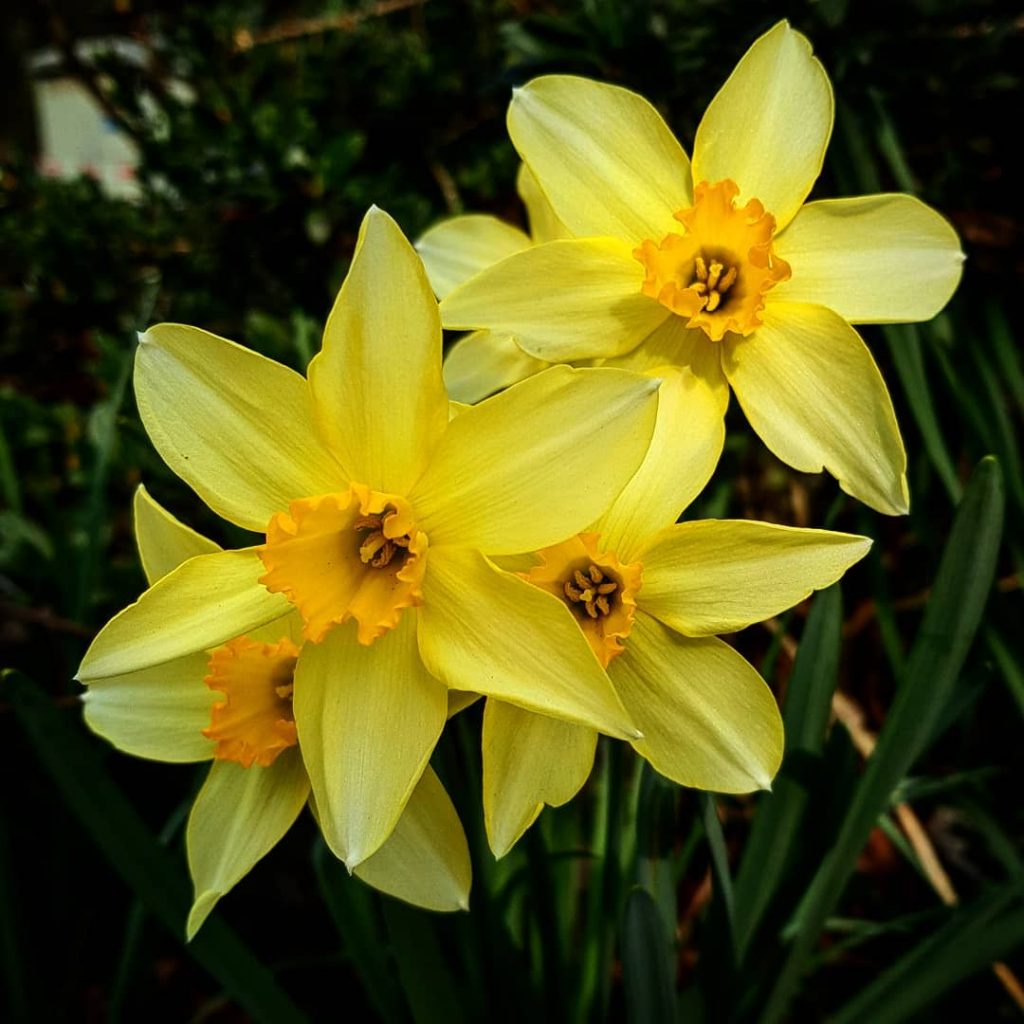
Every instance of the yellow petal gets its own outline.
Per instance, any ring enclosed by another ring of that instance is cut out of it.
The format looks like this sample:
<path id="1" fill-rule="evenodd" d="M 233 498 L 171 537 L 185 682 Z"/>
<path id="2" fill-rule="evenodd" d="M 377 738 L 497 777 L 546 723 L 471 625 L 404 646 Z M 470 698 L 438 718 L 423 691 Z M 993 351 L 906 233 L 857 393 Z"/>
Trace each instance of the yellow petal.
<path id="1" fill-rule="evenodd" d="M 420 259 L 390 216 L 373 206 L 364 219 L 351 266 L 326 325 L 322 350 L 310 364 L 309 374 L 318 428 L 350 477 L 377 491 L 404 493 L 419 476 L 448 419 L 448 402 L 441 375 L 441 330 L 436 301 Z"/>
<path id="2" fill-rule="evenodd" d="M 559 219 L 536 179 L 526 164 L 521 163 L 517 174 L 516 185 L 517 191 L 527 210 L 531 240 L 535 244 L 571 237 L 571 233 Z"/>
<path id="3" fill-rule="evenodd" d="M 213 647 L 287 614 L 291 607 L 282 595 L 269 593 L 257 580 L 265 570 L 255 549 L 218 552 L 189 559 L 142 594 L 140 598 L 109 621 L 90 645 L 76 678 L 88 684 L 99 678 L 130 673 Z"/>
<path id="4" fill-rule="evenodd" d="M 540 184 L 561 221 L 577 236 L 614 235 L 635 244 L 645 237 L 660 237 L 673 228 L 672 214 L 692 201 L 689 159 L 656 109 L 646 99 L 627 89 L 574 76 L 556 75 L 539 77 L 514 92 L 507 119 L 511 139 Z"/>
<path id="5" fill-rule="evenodd" d="M 199 534 L 180 521 L 155 501 L 143 485 L 139 483 L 133 499 L 133 517 L 136 542 L 147 580 L 151 585 L 190 558 L 199 555 L 220 551 L 219 545 Z"/>
<path id="6" fill-rule="evenodd" d="M 777 241 L 777 253 L 791 264 L 792 277 L 778 286 L 771 300 L 808 303 L 826 306 L 850 322 L 904 322 L 930 319 L 946 305 L 961 278 L 963 257 L 955 230 L 939 213 L 909 195 L 893 194 L 821 201 L 805 205 Z"/>
<path id="7" fill-rule="evenodd" d="M 443 367 L 444 380 L 450 396 L 457 401 L 472 404 L 545 368 L 549 364 L 525 353 L 511 336 L 498 334 L 488 330 L 472 332 L 458 341 L 446 356 Z"/>
<path id="8" fill-rule="evenodd" d="M 287 750 L 268 767 L 245 768 L 232 761 L 215 761 L 195 801 L 187 824 L 186 841 L 190 873 L 194 882 L 195 897 L 186 927 L 187 939 L 191 941 L 219 899 L 233 888 L 282 838 L 301 812 L 309 792 L 309 782 L 297 748 Z"/>
<path id="9" fill-rule="evenodd" d="M 729 177 L 740 186 L 739 204 L 756 197 L 775 218 L 779 231 L 793 218 L 820 173 L 832 128 L 834 108 L 831 86 L 823 67 L 813 55 L 810 42 L 783 20 L 754 42 L 710 104 L 696 132 L 693 159 L 693 181 L 717 182 Z"/>
<path id="10" fill-rule="evenodd" d="M 743 793 L 768 787 L 779 767 L 783 748 L 783 725 L 774 697 L 755 669 L 733 649 L 715 637 L 691 638 L 681 636 L 639 610 L 625 653 L 611 664 L 609 671 L 618 691 L 644 735 L 632 745 L 660 773 L 682 785 L 728 793 Z"/>
<path id="11" fill-rule="evenodd" d="M 805 599 L 814 591 L 832 584 L 868 552 L 872 542 L 865 537 L 822 530 L 800 529 L 759 522 L 705 520 L 672 525 L 657 534 L 640 556 L 644 565 L 642 603 L 644 610 L 685 635 L 696 636 L 733 632 L 777 614 Z"/>
<path id="12" fill-rule="evenodd" d="M 472 870 L 466 838 L 454 806 L 433 770 L 428 766 L 412 794 L 394 830 L 378 851 L 356 867 L 353 873 L 369 885 L 416 906 L 437 911 L 468 910 Z"/>
<path id="13" fill-rule="evenodd" d="M 478 272 L 507 257 L 530 246 L 532 241 L 523 231 L 490 215 L 471 214 L 444 220 L 433 226 L 419 238 L 415 247 L 424 264 L 431 286 L 438 297 L 443 298 L 456 287 Z"/>
<path id="14" fill-rule="evenodd" d="M 632 245 L 613 238 L 587 238 L 555 241 L 527 249 L 490 267 L 450 293 L 440 305 L 444 327 L 458 330 L 482 328 L 513 336 L 525 352 L 552 362 L 620 355 L 635 347 L 670 315 L 665 307 L 640 293 L 645 271 L 632 255 Z"/>
<path id="15" fill-rule="evenodd" d="M 545 805 L 560 806 L 569 801 L 584 785 L 593 765 L 597 734 L 591 729 L 527 711 L 491 698 L 485 706 L 482 738 L 484 815 L 489 844 L 496 857 L 501 858 L 510 850 L 535 820 Z"/>
<path id="16" fill-rule="evenodd" d="M 542 548 L 586 527 L 602 513 L 637 468 L 647 448 L 656 417 L 656 381 L 617 369 L 575 369 L 556 365 L 469 409 L 452 421 L 426 473 L 410 496 L 421 529 L 429 535 L 431 545 L 466 544 L 494 554 L 509 554 Z"/>
<path id="17" fill-rule="evenodd" d="M 190 485 L 215 512 L 245 528 L 262 532 L 272 513 L 285 508 L 291 499 L 338 489 L 346 482 L 341 469 L 316 439 L 307 384 L 299 374 L 257 353 L 193 327 L 161 323 L 141 335 L 135 361 L 135 391 L 140 415 L 154 446 L 173 471 Z"/>
<path id="18" fill-rule="evenodd" d="M 649 448 L 637 472 L 592 529 L 601 535 L 601 547 L 615 552 L 625 561 L 633 561 L 637 550 L 646 543 L 648 535 L 675 521 L 706 485 L 720 458 L 725 436 L 724 418 L 730 393 L 718 361 L 718 353 L 702 332 L 687 331 L 680 320 L 673 316 L 671 326 L 679 342 L 678 352 L 684 352 L 687 341 L 702 349 L 711 349 L 711 358 L 688 366 L 662 366 L 653 372 L 661 379 L 657 420 Z"/>
<path id="19" fill-rule="evenodd" d="M 480 692 L 527 709 L 582 724 L 621 738 L 635 734 L 607 677 L 564 603 L 521 579 L 497 569 L 475 550 L 453 547 L 431 548 L 424 584 L 424 602 L 419 611 L 419 650 L 428 669 L 451 688 Z"/>
<path id="20" fill-rule="evenodd" d="M 728 337 L 723 344 L 723 367 L 750 424 L 777 457 L 803 472 L 820 472 L 823 468 L 836 477 L 843 490 L 884 514 L 906 514 L 910 503 L 906 480 L 906 456 L 889 394 L 872 356 L 857 332 L 835 313 L 823 307 L 771 302 L 765 310 L 764 325 L 748 338 Z"/>
<path id="21" fill-rule="evenodd" d="M 209 759 L 213 754 L 214 744 L 201 733 L 210 724 L 211 706 L 215 698 L 204 682 L 207 669 L 207 654 L 201 651 L 159 665 L 123 675 L 111 676 L 93 681 L 82 696 L 85 720 L 91 729 L 120 749 L 135 756 L 166 762 L 191 762 Z"/>
<path id="22" fill-rule="evenodd" d="M 319 644 L 306 643 L 301 652 L 295 676 L 294 709 L 301 750 L 308 769 L 325 839 L 332 850 L 351 869 L 374 853 L 390 835 L 428 761 L 447 717 L 446 688 L 426 672 L 417 651 L 415 616 L 407 614 L 396 628 L 367 647 L 359 643 L 353 623 L 337 627 Z"/>

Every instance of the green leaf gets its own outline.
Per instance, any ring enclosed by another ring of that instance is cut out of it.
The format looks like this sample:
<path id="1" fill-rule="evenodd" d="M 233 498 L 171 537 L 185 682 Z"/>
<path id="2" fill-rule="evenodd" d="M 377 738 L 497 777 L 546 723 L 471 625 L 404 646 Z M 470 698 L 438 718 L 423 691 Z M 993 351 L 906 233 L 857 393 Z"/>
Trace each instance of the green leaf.
<path id="1" fill-rule="evenodd" d="M 958 502 L 962 494 L 962 487 L 940 428 L 938 417 L 923 363 L 921 337 L 915 324 L 883 325 L 882 331 L 888 341 L 892 359 L 923 441 L 928 456 L 953 502 Z"/>
<path id="2" fill-rule="evenodd" d="M 86 738 L 80 725 L 73 724 L 59 711 L 35 683 L 20 673 L 8 671 L 2 674 L 2 693 L 10 702 L 33 745 L 36 754 L 52 778 L 67 805 L 93 839 L 116 873 L 122 877 L 153 916 L 184 944 L 184 927 L 191 901 L 190 887 L 180 865 L 163 849 L 132 806 L 103 769 L 98 754 Z M 256 958 L 227 924 L 214 913 L 196 938 L 183 948 L 256 1020 L 271 1022 L 303 1022 L 307 1019 L 278 984 L 270 970 Z"/>
<path id="3" fill-rule="evenodd" d="M 971 906 L 954 912 L 947 922 L 928 936 L 841 1009 L 832 1019 L 832 1024 L 895 1024 L 909 1019 L 959 982 L 1011 952 L 1024 941 L 1024 908 L 1020 901 L 1022 886 L 1005 886 L 976 900 Z"/>
<path id="4" fill-rule="evenodd" d="M 380 898 L 365 884 L 349 875 L 344 865 L 333 856 L 319 836 L 313 848 L 312 860 L 320 892 L 342 941 L 343 952 L 348 957 L 362 981 L 364 993 L 382 1019 L 389 1022 L 403 1021 L 405 1015 L 397 984 L 397 979 L 380 911 Z"/>
<path id="5" fill-rule="evenodd" d="M 760 796 L 736 883 L 735 927 L 738 953 L 741 960 L 754 934 L 786 875 L 799 844 L 799 832 L 807 800 L 807 789 L 787 771 L 799 759 L 822 754 L 837 673 L 841 643 L 842 607 L 841 592 L 837 583 L 815 597 L 803 633 L 787 690 L 783 711 L 786 751 L 782 769 L 774 784 L 772 792 Z"/>
<path id="6" fill-rule="evenodd" d="M 993 582 L 1002 529 L 1004 504 L 1002 478 L 997 460 L 988 456 L 979 463 L 960 504 L 918 635 L 877 744 L 849 806 L 834 845 L 814 877 L 787 931 L 796 935 L 763 1011 L 762 1024 L 773 1024 L 783 1017 L 826 919 L 838 901 L 872 827 L 888 804 L 892 793 L 931 740 L 940 715 L 950 699 L 979 624 Z"/>
<path id="7" fill-rule="evenodd" d="M 701 809 L 701 818 L 709 849 L 712 877 L 712 893 L 707 931 L 702 944 L 704 949 L 700 976 L 707 1006 L 712 1010 L 712 1019 L 730 1019 L 736 991 L 736 975 L 737 959 L 735 937 L 733 887 L 726 844 L 717 809 L 717 803 L 714 793 L 698 792 L 698 799 Z"/>
<path id="8" fill-rule="evenodd" d="M 625 908 L 621 943 L 622 967 L 626 1001 L 627 1019 L 631 1024 L 670 1024 L 676 1019 L 673 951 L 669 930 L 650 894 L 642 888 L 634 888 L 628 895 Z"/>
<path id="9" fill-rule="evenodd" d="M 437 927 L 430 914 L 386 897 L 383 901 L 384 914 L 396 958 L 400 980 L 416 1024 L 446 1024 L 467 1019 L 457 987 L 440 950 Z"/>

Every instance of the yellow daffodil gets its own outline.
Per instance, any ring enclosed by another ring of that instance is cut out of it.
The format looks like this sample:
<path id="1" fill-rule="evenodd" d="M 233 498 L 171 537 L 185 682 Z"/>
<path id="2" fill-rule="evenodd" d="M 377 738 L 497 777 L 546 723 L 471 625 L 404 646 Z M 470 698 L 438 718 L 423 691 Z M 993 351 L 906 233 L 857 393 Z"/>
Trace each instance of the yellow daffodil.
<path id="1" fill-rule="evenodd" d="M 225 644 L 298 610 L 304 642 L 294 665 L 292 704 L 296 733 L 325 840 L 350 869 L 366 861 L 389 837 L 424 771 L 446 719 L 449 689 L 486 694 L 620 736 L 636 736 L 636 730 L 565 606 L 488 560 L 556 542 L 601 514 L 639 465 L 653 429 L 657 386 L 646 378 L 618 369 L 575 370 L 556 366 L 452 418 L 441 376 L 441 330 L 437 306 L 419 259 L 392 219 L 374 207 L 363 222 L 354 260 L 328 321 L 322 350 L 311 363 L 308 379 L 249 350 L 189 326 L 160 325 L 142 334 L 136 355 L 135 390 L 142 421 L 161 456 L 215 511 L 240 527 L 266 533 L 265 544 L 195 555 L 167 574 L 102 629 L 78 672 L 83 683 L 145 670 Z"/>
<path id="2" fill-rule="evenodd" d="M 871 541 L 860 536 L 747 521 L 704 520 L 676 523 L 677 513 L 697 495 L 706 479 L 701 458 L 689 459 L 690 470 L 683 478 L 674 473 L 673 439 L 681 437 L 677 402 L 660 404 L 654 438 L 644 463 L 613 505 L 585 532 L 538 552 L 532 565 L 522 565 L 522 576 L 569 608 L 643 735 L 631 744 L 657 771 L 681 785 L 736 794 L 770 786 L 784 750 L 782 723 L 773 695 L 757 671 L 716 634 L 733 632 L 781 612 L 836 580 L 868 551 Z M 597 736 L 592 730 L 489 699 L 485 708 L 483 739 L 485 820 L 491 847 L 499 857 L 509 850 L 546 805 L 561 805 L 578 791 L 591 771 Z"/>
<path id="3" fill-rule="evenodd" d="M 441 299 L 476 274 L 507 257 L 535 245 L 569 236 L 526 166 L 521 164 L 517 177 L 517 190 L 526 209 L 530 234 L 491 215 L 473 214 L 457 216 L 440 222 L 428 230 L 415 244 L 435 293 Z M 460 339 L 448 352 L 443 365 L 443 377 L 450 396 L 458 402 L 474 403 L 547 367 L 549 363 L 531 356 L 518 346 L 511 335 L 481 330 Z"/>
<path id="4" fill-rule="evenodd" d="M 805 37 L 781 22 L 755 42 L 709 105 L 695 136 L 692 163 L 657 111 L 645 99 L 623 88 L 569 76 L 541 76 L 515 92 L 508 114 L 509 133 L 557 215 L 573 236 L 517 252 L 452 291 L 442 303 L 443 323 L 451 329 L 485 328 L 514 338 L 528 354 L 550 362 L 602 357 L 641 369 L 664 363 L 685 367 L 703 398 L 695 407 L 688 428 L 718 436 L 731 385 L 751 425 L 776 455 L 799 471 L 830 471 L 844 490 L 884 513 L 907 511 L 906 458 L 889 395 L 872 357 L 852 324 L 925 320 L 939 312 L 959 282 L 962 258 L 955 232 L 941 216 L 909 195 L 891 194 L 804 203 L 820 171 L 833 124 L 833 97 L 828 79 Z"/>
<path id="5" fill-rule="evenodd" d="M 186 929 L 191 940 L 217 902 L 284 836 L 310 797 L 310 781 L 302 761 L 291 703 L 294 670 L 302 641 L 300 615 L 292 612 L 208 652 L 199 651 L 141 671 L 95 680 L 83 697 L 86 721 L 92 729 L 123 750 L 140 757 L 169 762 L 214 761 L 190 814 L 186 834 L 188 860 L 196 894 Z M 432 910 L 454 910 L 467 907 L 471 876 L 468 849 L 458 816 L 435 774 L 428 768 L 417 784 L 394 831 L 376 853 L 355 868 L 355 874 L 382 891 Z M 190 558 L 218 552 L 218 546 L 177 521 L 140 487 L 134 501 L 136 539 L 147 580 L 153 585 Z"/>

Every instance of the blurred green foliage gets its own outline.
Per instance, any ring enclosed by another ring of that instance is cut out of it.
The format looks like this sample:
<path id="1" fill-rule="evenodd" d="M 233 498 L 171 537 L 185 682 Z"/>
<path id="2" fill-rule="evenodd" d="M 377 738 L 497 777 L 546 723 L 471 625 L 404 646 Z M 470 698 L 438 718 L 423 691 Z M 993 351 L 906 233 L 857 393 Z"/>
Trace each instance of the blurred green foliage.
<path id="1" fill-rule="evenodd" d="M 438 921 L 369 894 L 319 848 L 310 864 L 311 824 L 302 824 L 225 904 L 227 918 L 311 1018 L 378 1013 L 386 1019 L 664 1019 L 668 988 L 682 992 L 682 1020 L 757 1020 L 763 1011 L 816 1021 L 846 1004 L 843 1020 L 874 1019 L 900 990 L 906 1015 L 922 1013 L 947 980 L 980 971 L 943 998 L 950 1018 L 1009 1019 L 1012 1003 L 984 965 L 957 955 L 985 933 L 993 957 L 1019 934 L 1023 693 L 1020 574 L 1024 550 L 1020 278 L 1024 265 L 1024 151 L 1017 145 L 1024 39 L 1019 5 L 993 0 L 768 3 L 761 0 L 506 0 L 172 4 L 165 0 L 53 1 L 3 12 L 6 110 L 0 130 L 0 664 L 31 674 L 80 734 L 82 771 L 110 773 L 180 865 L 180 809 L 196 781 L 187 771 L 129 761 L 81 731 L 71 676 L 91 633 L 142 588 L 128 524 L 129 496 L 140 479 L 179 516 L 225 543 L 237 542 L 153 454 L 134 410 L 129 378 L 135 331 L 159 319 L 194 323 L 303 369 L 314 350 L 368 204 L 384 206 L 413 238 L 436 218 L 465 209 L 521 219 L 513 188 L 517 162 L 502 121 L 511 86 L 547 70 L 585 74 L 631 86 L 652 99 L 687 144 L 706 104 L 748 44 L 782 15 L 809 35 L 837 90 L 836 131 L 816 197 L 895 189 L 913 191 L 953 219 L 969 255 L 964 284 L 948 311 L 929 324 L 864 332 L 891 388 L 910 455 L 911 517 L 891 521 L 855 505 L 826 477 L 801 477 L 772 460 L 733 409 L 728 450 L 698 512 L 863 531 L 877 539 L 871 558 L 843 581 L 845 619 L 836 594 L 807 624 L 801 607 L 770 632 L 752 628 L 734 640 L 779 692 L 822 704 L 837 680 L 879 730 L 899 681 L 919 680 L 928 656 L 911 649 L 942 551 L 959 566 L 946 614 L 982 575 L 971 609 L 979 614 L 988 586 L 980 548 L 994 543 L 991 468 L 967 494 L 955 551 L 947 543 L 955 506 L 978 459 L 997 454 L 1006 491 L 1006 525 L 979 639 L 952 672 L 915 764 L 888 757 L 903 799 L 912 799 L 968 909 L 961 919 L 944 912 L 886 810 L 887 792 L 858 789 L 860 762 L 844 727 L 809 733 L 788 760 L 775 797 L 718 802 L 723 821 L 613 746 L 604 751 L 593 787 L 569 809 L 546 813 L 527 843 L 498 865 L 483 848 L 472 712 L 445 738 L 437 762 L 460 806 L 477 858 L 473 914 Z M 9 1019 L 237 1020 L 258 1012 L 210 963 L 149 923 L 153 892 L 182 882 L 160 874 L 143 882 L 95 848 L 78 823 L 91 813 L 39 771 L 36 749 L 48 725 L 0 685 L 0 950 Z M 31 118 L 29 55 L 48 48 L 140 151 L 138 201 L 111 200 L 89 176 L 63 182 L 41 174 Z M 794 910 L 844 827 L 863 845 L 847 809 L 882 823 L 823 903 L 825 942 Z M 140 63 L 78 46 L 96 38 L 134 38 L 148 56 Z M 784 640 L 801 635 L 816 659 L 794 663 Z M 770 857 L 778 829 L 789 844 L 786 857 Z M 738 865 L 733 914 L 722 895 Z M 848 1003 L 889 967 L 898 974 Z M 718 885 L 707 908 L 709 869 Z"/>

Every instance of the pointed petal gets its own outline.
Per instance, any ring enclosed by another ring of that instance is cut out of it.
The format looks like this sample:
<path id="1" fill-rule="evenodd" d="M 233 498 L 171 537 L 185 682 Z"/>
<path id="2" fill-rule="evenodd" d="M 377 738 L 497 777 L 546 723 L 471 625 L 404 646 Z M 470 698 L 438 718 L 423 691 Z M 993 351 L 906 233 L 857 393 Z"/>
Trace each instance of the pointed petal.
<path id="1" fill-rule="evenodd" d="M 734 632 L 786 610 L 816 591 L 832 584 L 869 551 L 872 542 L 866 537 L 822 530 L 800 529 L 759 522 L 703 520 L 672 525 L 657 534 L 640 556 L 644 565 L 642 603 L 645 611 L 686 636 L 699 636 Z"/>
<path id="2" fill-rule="evenodd" d="M 519 229 L 490 215 L 472 214 L 443 220 L 426 231 L 416 243 L 415 249 L 423 261 L 431 286 L 440 299 L 478 272 L 531 245 L 531 239 Z"/>
<path id="3" fill-rule="evenodd" d="M 874 323 L 928 320 L 944 307 L 959 283 L 964 258 L 955 230 L 939 213 L 909 195 L 891 194 L 815 202 L 805 205 L 777 241 L 776 250 L 792 267 L 792 277 L 778 286 L 771 299 L 827 306 L 849 322 Z"/>
<path id="4" fill-rule="evenodd" d="M 443 370 L 444 380 L 450 396 L 456 401 L 473 404 L 546 368 L 549 364 L 525 353 L 511 336 L 498 334 L 488 330 L 480 330 L 463 337 L 452 347 L 444 361 Z"/>
<path id="5" fill-rule="evenodd" d="M 496 858 L 504 857 L 535 820 L 545 805 L 560 806 L 569 801 L 585 784 L 593 764 L 598 734 L 591 729 L 527 711 L 492 698 L 485 706 L 482 741 L 484 817 L 489 843 Z"/>
<path id="6" fill-rule="evenodd" d="M 807 38 L 782 21 L 754 42 L 707 108 L 694 139 L 693 181 L 717 182 L 728 177 L 740 187 L 739 206 L 756 197 L 774 217 L 779 231 L 793 218 L 820 173 L 833 124 L 834 106 L 831 85 Z"/>
<path id="7" fill-rule="evenodd" d="M 211 705 L 216 697 L 204 683 L 208 658 L 205 652 L 196 653 L 132 673 L 94 680 L 82 696 L 85 720 L 90 728 L 120 749 L 135 756 L 166 762 L 191 762 L 209 759 L 213 755 L 214 743 L 201 734 L 210 725 Z"/>
<path id="8" fill-rule="evenodd" d="M 462 413 L 451 424 L 428 469 L 410 496 L 421 529 L 427 532 L 431 545 L 466 544 L 496 555 L 530 551 L 559 541 L 590 524 L 607 507 L 639 465 L 648 446 L 655 419 L 657 381 L 616 369 L 574 369 L 557 365 Z"/>
<path id="9" fill-rule="evenodd" d="M 521 163 L 517 174 L 516 185 L 517 191 L 526 208 L 532 242 L 538 244 L 558 239 L 571 237 L 571 233 L 559 219 L 536 179 L 526 164 Z"/>
<path id="10" fill-rule="evenodd" d="M 140 483 L 133 498 L 133 517 L 136 543 L 147 579 L 151 585 L 190 558 L 202 554 L 207 554 L 221 550 L 219 546 L 182 523 L 153 499 L 144 486 Z"/>
<path id="11" fill-rule="evenodd" d="M 634 747 L 659 772 L 681 785 L 727 793 L 743 793 L 769 787 L 782 759 L 783 727 L 774 696 L 754 668 L 729 646 L 716 638 L 690 638 L 681 636 L 638 609 L 625 652 L 611 663 L 609 671 L 616 688 L 643 732 L 643 738 L 632 742 Z"/>
<path id="12" fill-rule="evenodd" d="M 766 307 L 763 326 L 748 338 L 727 337 L 723 344 L 723 367 L 751 425 L 777 457 L 802 472 L 819 472 L 824 468 L 836 478 L 844 491 L 884 514 L 905 514 L 910 504 L 906 478 L 906 456 L 889 393 L 871 354 L 856 331 L 831 310 L 815 306 L 777 302 Z"/>
<path id="13" fill-rule="evenodd" d="M 490 267 L 451 292 L 441 304 L 441 316 L 446 329 L 485 329 L 514 336 L 521 347 L 535 357 L 553 362 L 620 355 L 635 347 L 670 315 L 665 307 L 640 293 L 644 275 L 641 265 L 632 255 L 632 245 L 613 238 L 585 238 L 553 241 L 527 249 Z"/>
<path id="14" fill-rule="evenodd" d="M 295 674 L 294 710 L 300 744 L 311 780 L 326 842 L 351 869 L 374 853 L 390 835 L 428 761 L 447 717 L 446 688 L 426 672 L 416 648 L 416 614 L 406 611 L 398 626 L 368 646 L 358 643 L 353 623 L 333 629 L 321 643 L 303 646 Z"/>
<path id="15" fill-rule="evenodd" d="M 695 499 L 710 478 L 720 458 L 725 436 L 724 418 L 729 399 L 729 388 L 720 367 L 718 349 L 700 332 L 686 330 L 680 319 L 674 316 L 658 334 L 670 333 L 675 343 L 673 355 L 677 359 L 686 358 L 688 346 L 693 349 L 688 365 L 662 366 L 649 371 L 661 379 L 657 420 L 651 443 L 642 464 L 613 504 L 592 528 L 601 534 L 601 548 L 616 552 L 622 560 L 633 561 L 635 552 L 645 544 L 650 534 L 675 521 L 682 511 Z"/>
<path id="16" fill-rule="evenodd" d="M 511 140 L 536 177 L 561 221 L 577 236 L 614 235 L 634 245 L 646 238 L 658 239 L 678 225 L 673 220 L 674 212 L 692 203 L 689 159 L 656 109 L 640 95 L 623 88 L 574 76 L 554 75 L 536 78 L 514 92 L 507 119 Z"/>
<path id="17" fill-rule="evenodd" d="M 302 376 L 282 365 L 224 339 L 189 326 L 161 323 L 141 335 L 135 361 L 135 391 L 140 415 L 153 444 L 166 463 L 218 514 L 244 528 L 262 532 L 273 513 L 286 508 L 291 499 L 338 490 L 345 482 L 340 468 L 316 439 L 308 388 Z"/>
<path id="18" fill-rule="evenodd" d="M 192 940 L 221 896 L 229 892 L 281 839 L 297 818 L 306 801 L 310 786 L 298 749 L 285 750 L 269 767 L 246 768 L 232 761 L 216 761 L 198 795 L 188 820 L 186 839 L 189 866 L 196 897 L 186 925 L 187 940 Z"/>
<path id="19" fill-rule="evenodd" d="M 441 376 L 441 330 L 436 301 L 420 259 L 390 216 L 373 206 L 364 219 L 351 266 L 326 325 L 322 351 L 310 362 L 309 375 L 318 427 L 350 478 L 377 490 L 403 494 L 419 476 L 448 419 L 448 401 Z"/>
<path id="20" fill-rule="evenodd" d="M 494 696 L 529 710 L 585 725 L 618 737 L 629 737 L 635 733 L 618 699 L 571 613 L 561 601 L 519 578 L 497 569 L 477 552 L 467 548 L 431 548 L 425 579 L 423 604 L 419 609 L 419 647 L 426 667 L 450 687 Z"/>
<path id="21" fill-rule="evenodd" d="M 99 678 L 130 673 L 213 647 L 287 614 L 292 608 L 281 594 L 272 594 L 257 580 L 266 571 L 255 549 L 218 552 L 190 559 L 155 584 L 136 601 L 109 621 L 94 639 L 83 660 L 77 678 L 90 683 Z"/>
<path id="22" fill-rule="evenodd" d="M 454 806 L 433 770 L 428 766 L 412 794 L 394 830 L 378 851 L 356 867 L 353 873 L 369 885 L 416 906 L 437 911 L 468 910 L 472 871 L 467 841 Z"/>

